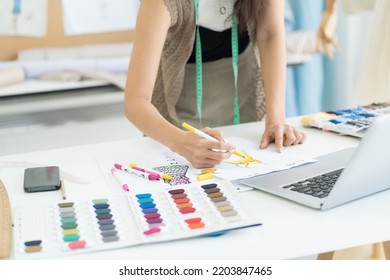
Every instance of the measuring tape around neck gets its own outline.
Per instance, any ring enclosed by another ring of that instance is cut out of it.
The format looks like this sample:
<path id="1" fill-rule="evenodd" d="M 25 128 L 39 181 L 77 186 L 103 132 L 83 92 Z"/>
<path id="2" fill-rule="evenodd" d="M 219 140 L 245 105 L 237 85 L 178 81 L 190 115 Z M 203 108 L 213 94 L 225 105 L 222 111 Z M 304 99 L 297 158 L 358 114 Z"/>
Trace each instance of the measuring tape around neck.
<path id="1" fill-rule="evenodd" d="M 202 62 L 202 52 L 200 36 L 199 25 L 199 0 L 194 0 L 195 7 L 196 25 L 195 53 L 196 69 L 196 79 L 197 109 L 199 120 L 199 126 L 203 128 L 202 119 L 202 99 L 203 95 Z M 237 20 L 235 14 L 232 17 L 231 39 L 232 55 L 232 62 L 234 78 L 234 85 L 235 91 L 233 105 L 234 114 L 233 115 L 233 124 L 240 124 L 240 116 L 238 102 L 238 52 L 239 54 L 238 45 L 238 33 Z"/>

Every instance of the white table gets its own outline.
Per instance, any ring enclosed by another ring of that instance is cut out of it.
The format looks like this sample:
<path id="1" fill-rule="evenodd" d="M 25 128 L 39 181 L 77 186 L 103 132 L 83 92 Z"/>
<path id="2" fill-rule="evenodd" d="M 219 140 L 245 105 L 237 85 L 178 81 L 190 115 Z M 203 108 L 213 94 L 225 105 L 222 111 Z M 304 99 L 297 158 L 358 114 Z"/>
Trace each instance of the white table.
<path id="1" fill-rule="evenodd" d="M 263 222 L 262 226 L 233 231 L 218 237 L 205 237 L 132 247 L 86 254 L 72 255 L 72 259 L 201 259 L 291 259 L 366 244 L 390 240 L 390 223 L 388 218 L 390 210 L 390 190 L 326 211 L 315 210 L 256 190 L 239 193 L 248 203 L 249 207 Z M 25 161 L 49 165 L 58 165 L 62 170 L 80 177 L 91 183 L 87 185 L 82 185 L 67 183 L 66 189 L 69 200 L 86 197 L 107 195 L 110 191 L 106 184 L 95 157 L 99 153 L 108 151 L 114 153 L 136 149 L 155 149 L 159 144 L 148 138 L 138 138 L 136 139 L 73 147 L 0 157 L 0 167 Z M 302 128 L 308 136 L 306 143 L 284 149 L 283 153 L 291 153 L 314 157 L 340 149 L 355 146 L 359 143 L 358 139 L 313 129 Z M 53 203 L 60 201 L 60 192 L 25 194 L 22 187 L 23 179 L 23 167 L 12 168 L 0 168 L 0 176 L 7 188 L 12 206 L 26 205 L 40 203 Z M 264 123 L 250 123 L 237 126 L 222 127 L 225 137 L 240 136 L 259 143 Z M 297 117 L 290 122 L 300 127 Z M 78 135 L 69 135 L 70 138 Z"/>

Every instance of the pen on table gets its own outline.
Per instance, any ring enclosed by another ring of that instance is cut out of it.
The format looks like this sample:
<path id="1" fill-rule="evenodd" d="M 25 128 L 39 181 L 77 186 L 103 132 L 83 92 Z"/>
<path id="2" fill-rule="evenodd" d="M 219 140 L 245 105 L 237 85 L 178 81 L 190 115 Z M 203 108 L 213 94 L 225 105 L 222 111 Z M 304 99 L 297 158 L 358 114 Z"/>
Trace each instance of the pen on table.
<path id="1" fill-rule="evenodd" d="M 197 129 L 190 125 L 184 122 L 182 123 L 182 127 L 194 133 L 199 136 L 209 140 L 216 141 L 220 141 L 215 138 L 209 135 L 198 129 Z M 237 151 L 235 150 L 234 149 L 231 153 L 243 158 L 245 157 Z M 220 152 L 226 152 L 226 150 L 217 150 Z"/>
<path id="2" fill-rule="evenodd" d="M 129 169 L 120 164 L 117 164 L 117 163 L 113 166 L 117 169 L 133 174 L 138 175 L 136 176 L 142 177 L 146 179 L 153 180 L 158 180 L 159 178 L 160 177 L 156 174 L 149 174 L 145 172 L 139 170 L 133 169 Z"/>
<path id="3" fill-rule="evenodd" d="M 167 174 L 152 170 L 152 171 L 146 169 L 138 166 L 136 163 L 130 163 L 129 166 L 133 169 L 134 169 L 145 172 L 149 174 L 156 174 L 160 178 L 171 181 L 172 180 L 174 180 L 175 179 L 171 176 Z"/>
<path id="4" fill-rule="evenodd" d="M 61 193 L 63 200 L 66 200 L 66 196 L 65 185 L 63 180 L 61 180 L 60 188 L 61 192 Z"/>
<path id="5" fill-rule="evenodd" d="M 123 190 L 128 192 L 129 191 L 129 187 L 128 186 L 123 180 L 120 175 L 115 168 L 112 168 L 111 171 L 112 174 L 116 180 Z"/>

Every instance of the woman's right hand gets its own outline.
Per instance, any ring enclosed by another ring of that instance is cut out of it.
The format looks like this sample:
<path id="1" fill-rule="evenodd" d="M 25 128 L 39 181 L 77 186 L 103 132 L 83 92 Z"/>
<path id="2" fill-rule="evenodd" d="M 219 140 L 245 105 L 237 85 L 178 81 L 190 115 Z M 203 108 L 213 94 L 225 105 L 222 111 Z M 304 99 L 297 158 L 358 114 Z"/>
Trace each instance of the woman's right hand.
<path id="1" fill-rule="evenodd" d="M 203 138 L 199 136 L 192 132 L 185 132 L 183 137 L 176 152 L 184 157 L 196 168 L 208 168 L 213 167 L 219 164 L 224 160 L 231 156 L 231 152 L 234 148 L 231 144 L 224 142 L 222 134 L 220 131 L 209 128 L 205 128 L 200 130 L 220 141 L 215 141 Z"/>

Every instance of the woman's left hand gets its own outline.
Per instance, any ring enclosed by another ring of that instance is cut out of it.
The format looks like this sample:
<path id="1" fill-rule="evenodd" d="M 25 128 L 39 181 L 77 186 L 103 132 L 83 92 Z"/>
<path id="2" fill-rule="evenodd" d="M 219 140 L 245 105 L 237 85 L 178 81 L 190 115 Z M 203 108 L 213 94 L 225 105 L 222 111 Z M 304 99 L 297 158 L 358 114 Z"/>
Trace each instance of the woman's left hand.
<path id="1" fill-rule="evenodd" d="M 304 143 L 306 136 L 304 133 L 298 130 L 293 126 L 286 124 L 271 124 L 266 126 L 266 128 L 261 140 L 260 147 L 262 149 L 266 148 L 271 142 L 275 142 L 277 152 L 281 152 L 283 147 Z"/>

